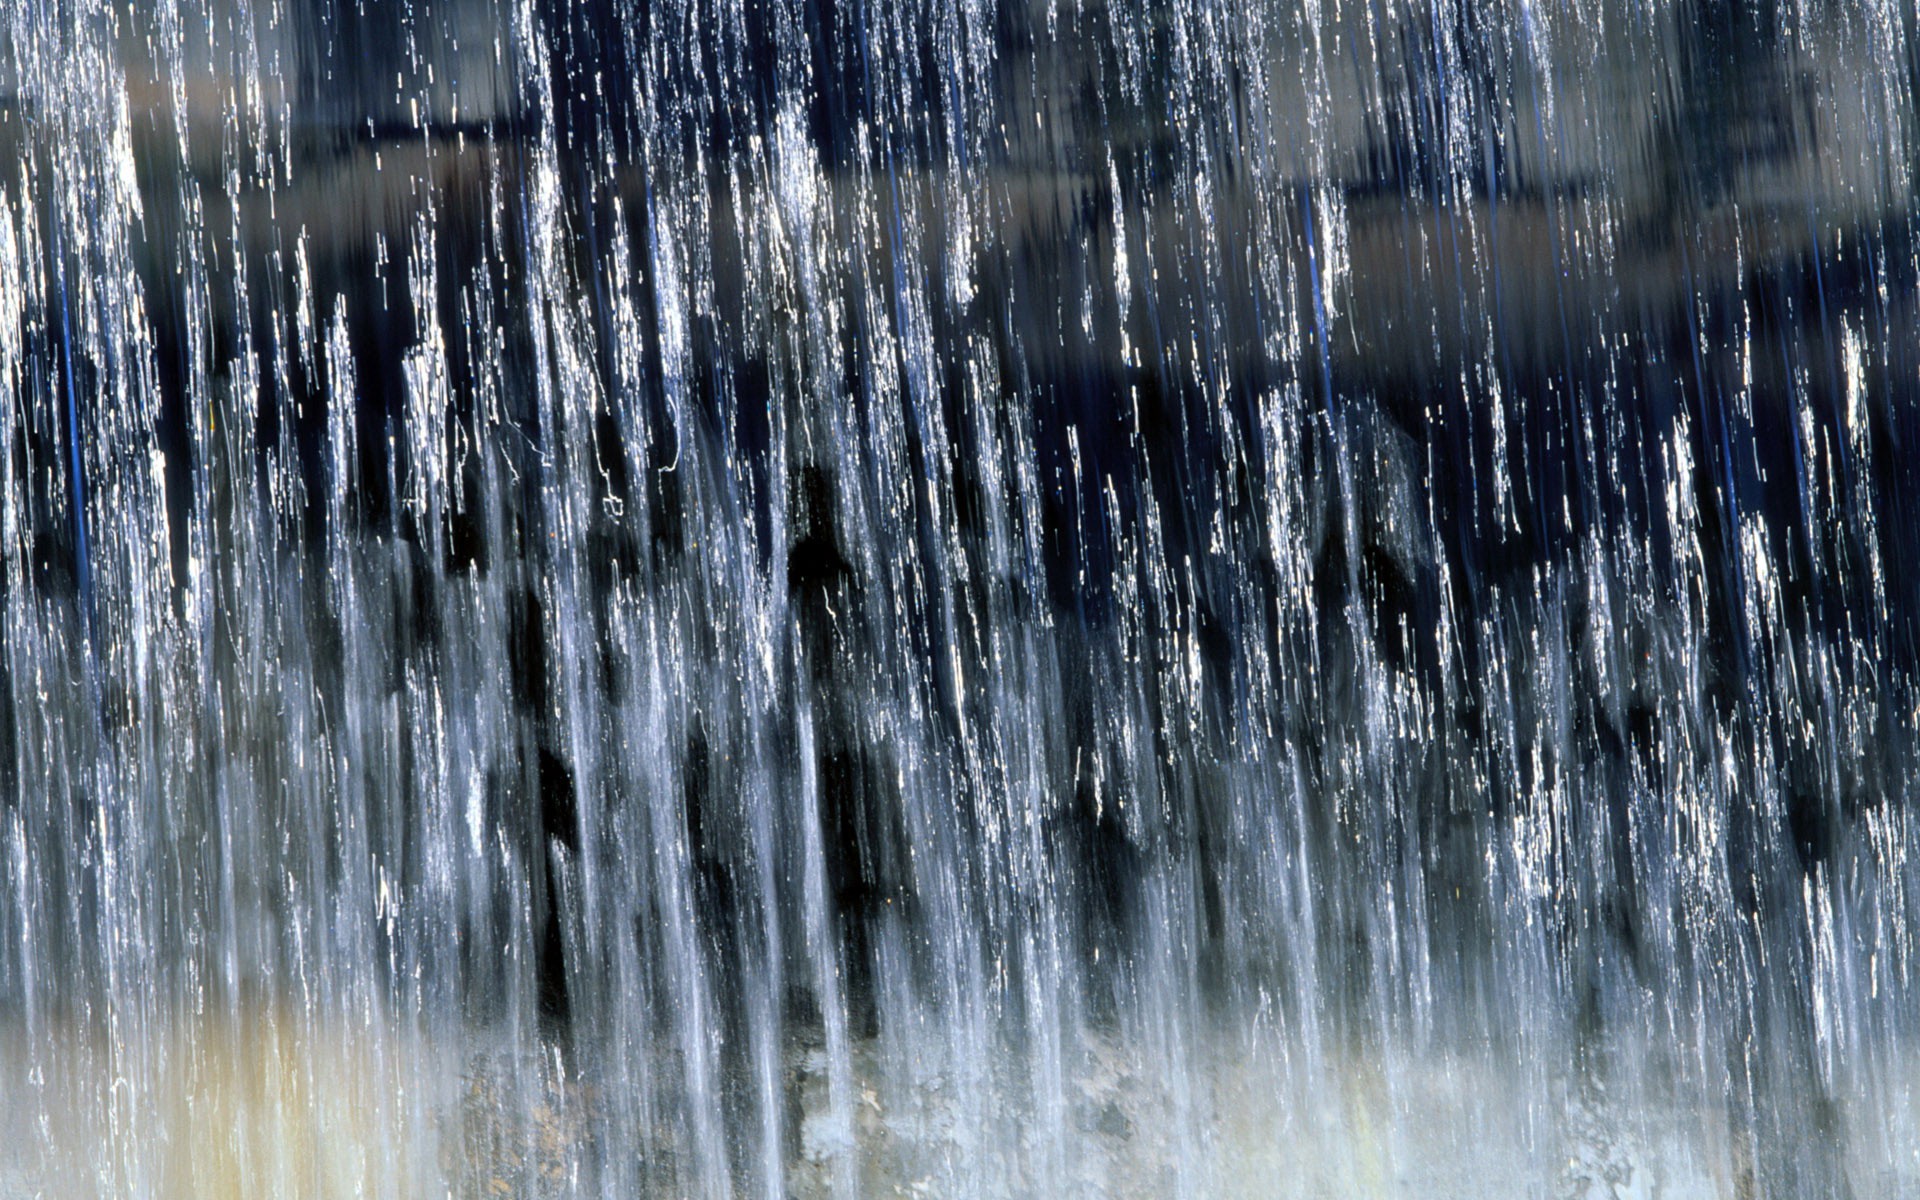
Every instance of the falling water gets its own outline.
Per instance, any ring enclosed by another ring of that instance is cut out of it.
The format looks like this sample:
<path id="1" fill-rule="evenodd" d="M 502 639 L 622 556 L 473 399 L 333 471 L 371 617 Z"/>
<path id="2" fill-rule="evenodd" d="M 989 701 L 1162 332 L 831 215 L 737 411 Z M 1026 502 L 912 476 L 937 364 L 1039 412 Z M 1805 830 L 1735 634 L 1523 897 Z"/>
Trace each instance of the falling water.
<path id="1" fill-rule="evenodd" d="M 0 1196 L 67 1197 L 1902 1196 L 1920 1189 L 1920 637 L 1920 9 L 1892 0 L 5 0 L 0 10 Z"/>

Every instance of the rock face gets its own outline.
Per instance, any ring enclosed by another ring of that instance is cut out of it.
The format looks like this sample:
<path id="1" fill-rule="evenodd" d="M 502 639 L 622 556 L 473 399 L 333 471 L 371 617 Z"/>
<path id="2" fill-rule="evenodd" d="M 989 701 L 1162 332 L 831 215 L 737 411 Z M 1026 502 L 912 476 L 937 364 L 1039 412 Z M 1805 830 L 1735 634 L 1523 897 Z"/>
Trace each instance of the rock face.
<path id="1" fill-rule="evenodd" d="M 1061 1118 L 1072 1122 L 1069 1159 L 1052 1165 L 1059 1196 L 1151 1198 L 1184 1187 L 1221 1197 L 1428 1196 L 1465 1199 L 1514 1191 L 1562 1200 L 1624 1200 L 1651 1196 L 1711 1200 L 1759 1194 L 1758 1156 L 1730 1113 L 1692 1108 L 1649 1078 L 1610 1086 L 1592 1075 L 1569 1079 L 1552 1115 L 1527 1111 L 1521 1065 L 1482 1056 L 1436 1056 L 1422 1061 L 1355 1058 L 1327 1064 L 1313 1082 L 1283 1078 L 1255 1060 L 1206 1057 L 1205 1071 L 1169 1071 L 1143 1058 L 1138 1048 L 1105 1043 L 1072 1070 Z M 1008 1106 L 969 1113 L 967 1085 L 923 1056 L 911 1064 L 886 1063 L 877 1047 L 865 1044 L 855 1051 L 853 1121 L 836 1127 L 827 1085 L 828 1065 L 816 1050 L 802 1053 L 789 1073 L 802 1117 L 799 1149 L 785 1181 L 795 1197 L 833 1196 L 837 1171 L 848 1169 L 864 1196 L 1031 1196 L 1035 1183 L 1019 1166 L 1047 1136 L 1044 1115 L 1025 1108 L 1020 1084 L 1006 1078 L 994 1095 Z M 1869 1181 L 1840 1173 L 1799 1177 L 1805 1187 L 1897 1189 L 1896 1176 Z M 1208 1133 L 1200 1142 L 1184 1143 L 1176 1131 L 1195 1120 Z"/>
<path id="2" fill-rule="evenodd" d="M 0 1064 L 34 1102 L 30 1108 L 16 1091 L 7 1103 L 5 1194 L 59 1198 L 131 1193 L 168 1200 L 202 1197 L 232 1200 L 262 1195 L 422 1195 L 440 1178 L 434 1118 L 445 1102 L 450 1083 L 417 1056 L 419 1047 L 384 1024 L 311 1019 L 290 1008 L 252 1004 L 237 1014 L 179 1014 L 156 1027 L 153 1039 L 138 1042 L 75 1022 L 44 1034 L 58 1057 L 34 1055 L 16 1039 L 4 1049 Z M 10 1124 L 23 1113 L 38 1113 L 38 1125 Z M 103 1111 L 92 1106 L 101 1092 L 117 1099 Z M 135 1090 L 136 1077 L 159 1081 Z"/>

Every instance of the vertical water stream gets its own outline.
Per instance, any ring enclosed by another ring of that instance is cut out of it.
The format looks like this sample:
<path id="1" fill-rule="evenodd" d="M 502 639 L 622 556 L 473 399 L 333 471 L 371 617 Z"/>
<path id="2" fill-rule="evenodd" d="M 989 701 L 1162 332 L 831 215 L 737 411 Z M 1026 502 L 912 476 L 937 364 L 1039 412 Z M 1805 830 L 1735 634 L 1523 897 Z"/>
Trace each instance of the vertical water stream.
<path id="1" fill-rule="evenodd" d="M 1915 238 L 1920 11 L 1886 0 L 3 0 L 0 43 L 0 1197 L 1890 1196 L 1920 1191 L 1920 828 L 1920 248 Z"/>

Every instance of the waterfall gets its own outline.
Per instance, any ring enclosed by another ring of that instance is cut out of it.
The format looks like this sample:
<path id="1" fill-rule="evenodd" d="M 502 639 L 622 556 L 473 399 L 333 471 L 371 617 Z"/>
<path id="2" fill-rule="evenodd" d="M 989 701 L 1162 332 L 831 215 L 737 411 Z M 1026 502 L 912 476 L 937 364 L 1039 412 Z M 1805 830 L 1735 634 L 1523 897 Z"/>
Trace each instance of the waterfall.
<path id="1" fill-rule="evenodd" d="M 1920 9 L 1865 0 L 3 0 L 0 36 L 0 1194 L 151 1200 L 191 1197 L 1895 1197 L 1920 1191 L 1920 647 Z"/>

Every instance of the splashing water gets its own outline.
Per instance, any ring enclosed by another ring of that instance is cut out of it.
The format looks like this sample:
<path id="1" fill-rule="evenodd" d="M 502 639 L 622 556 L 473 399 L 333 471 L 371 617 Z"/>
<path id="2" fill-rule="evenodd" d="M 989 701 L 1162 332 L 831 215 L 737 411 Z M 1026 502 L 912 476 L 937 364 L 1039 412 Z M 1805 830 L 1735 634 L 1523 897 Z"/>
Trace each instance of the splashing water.
<path id="1" fill-rule="evenodd" d="M 1887 0 L 1235 0 L 7 0 L 0 8 L 0 955 L 0 1195 L 67 1197 L 1895 1196 L 1920 1192 L 1920 829 L 1919 14 Z"/>

